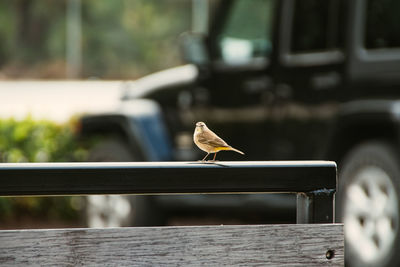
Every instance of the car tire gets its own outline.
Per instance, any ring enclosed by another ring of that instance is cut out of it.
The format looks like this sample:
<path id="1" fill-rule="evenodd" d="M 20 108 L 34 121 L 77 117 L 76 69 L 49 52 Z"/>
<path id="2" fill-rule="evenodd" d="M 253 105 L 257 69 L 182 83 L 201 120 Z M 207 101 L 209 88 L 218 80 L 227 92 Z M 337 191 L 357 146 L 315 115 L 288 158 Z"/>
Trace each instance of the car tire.
<path id="1" fill-rule="evenodd" d="M 165 223 L 163 214 L 161 210 L 157 209 L 151 196 L 133 196 L 111 195 L 95 195 L 87 197 L 86 214 L 86 224 L 90 227 L 110 227 L 133 226 L 145 226 L 162 225 Z M 127 162 L 136 160 L 135 156 L 129 149 L 125 142 L 115 138 L 110 138 L 102 141 L 95 145 L 89 152 L 88 160 L 92 162 Z"/>
<path id="2" fill-rule="evenodd" d="M 400 179 L 399 154 L 390 143 L 379 141 L 368 141 L 357 146 L 349 152 L 339 166 L 338 212 L 339 217 L 344 224 L 346 259 L 346 265 L 353 267 L 384 266 L 400 266 L 400 261 L 396 254 L 400 249 L 399 223 L 400 215 Z"/>

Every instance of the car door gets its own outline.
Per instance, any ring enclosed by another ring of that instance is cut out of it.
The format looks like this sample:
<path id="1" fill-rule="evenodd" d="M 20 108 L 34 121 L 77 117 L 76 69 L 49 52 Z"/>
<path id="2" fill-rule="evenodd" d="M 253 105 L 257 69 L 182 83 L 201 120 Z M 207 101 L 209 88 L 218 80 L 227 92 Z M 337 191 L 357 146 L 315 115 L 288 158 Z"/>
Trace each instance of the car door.
<path id="1" fill-rule="evenodd" d="M 282 147 L 284 158 L 299 159 L 323 158 L 329 136 L 329 130 L 337 111 L 341 96 L 344 90 L 345 47 L 344 40 L 347 30 L 345 26 L 346 20 L 347 1 L 339 0 L 285 0 L 283 6 L 279 34 L 279 59 L 274 78 L 276 83 L 275 88 L 276 100 L 273 108 L 279 113 L 278 140 Z"/>

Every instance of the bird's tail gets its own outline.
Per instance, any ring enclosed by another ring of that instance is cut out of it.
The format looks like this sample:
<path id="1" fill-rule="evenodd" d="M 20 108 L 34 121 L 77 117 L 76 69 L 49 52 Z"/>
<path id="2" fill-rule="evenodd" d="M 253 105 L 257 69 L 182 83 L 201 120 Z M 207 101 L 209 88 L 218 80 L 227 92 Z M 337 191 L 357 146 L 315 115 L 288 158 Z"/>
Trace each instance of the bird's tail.
<path id="1" fill-rule="evenodd" d="M 239 150 L 232 147 L 230 147 L 230 150 L 234 151 L 243 155 L 245 154 L 245 153 Z"/>
<path id="2" fill-rule="evenodd" d="M 245 155 L 243 154 L 246 154 L 241 151 L 230 146 L 222 146 L 224 147 L 220 146 L 222 147 L 217 147 L 215 151 L 218 152 L 222 150 L 230 151 L 234 151 L 236 152 Z"/>

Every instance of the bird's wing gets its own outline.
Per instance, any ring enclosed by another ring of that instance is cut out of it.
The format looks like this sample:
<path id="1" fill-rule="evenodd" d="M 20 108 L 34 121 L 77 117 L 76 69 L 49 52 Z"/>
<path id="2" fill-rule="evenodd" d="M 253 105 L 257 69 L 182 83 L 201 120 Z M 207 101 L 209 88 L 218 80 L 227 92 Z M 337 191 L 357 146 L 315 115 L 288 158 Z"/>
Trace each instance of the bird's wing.
<path id="1" fill-rule="evenodd" d="M 206 131 L 199 135 L 198 141 L 201 143 L 213 146 L 214 147 L 227 147 L 229 146 L 224 140 L 219 137 L 214 133 L 210 131 Z"/>

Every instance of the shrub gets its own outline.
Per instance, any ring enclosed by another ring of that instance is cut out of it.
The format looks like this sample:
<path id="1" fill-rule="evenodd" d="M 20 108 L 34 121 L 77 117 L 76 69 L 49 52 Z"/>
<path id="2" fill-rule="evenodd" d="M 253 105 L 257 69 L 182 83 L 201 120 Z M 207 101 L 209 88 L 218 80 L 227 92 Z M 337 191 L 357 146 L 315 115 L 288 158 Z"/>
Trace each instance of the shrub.
<path id="1" fill-rule="evenodd" d="M 84 159 L 85 155 L 85 151 L 79 146 L 74 137 L 72 123 L 62 125 L 49 121 L 42 120 L 38 121 L 33 120 L 30 116 L 20 121 L 12 119 L 0 120 L 0 160 L 3 162 L 61 162 L 80 161 Z"/>
<path id="2" fill-rule="evenodd" d="M 0 162 L 61 162 L 84 161 L 87 153 L 75 139 L 73 131 L 73 123 L 59 124 L 50 121 L 40 120 L 35 120 L 29 117 L 22 120 L 8 119 L 0 119 Z M 5 198 L 0 198 L 0 217 L 2 222 L 14 222 L 20 219 L 28 217 L 33 219 L 74 221 L 79 220 L 83 202 L 81 198 L 77 197 L 27 197 L 11 198 L 7 197 Z"/>

